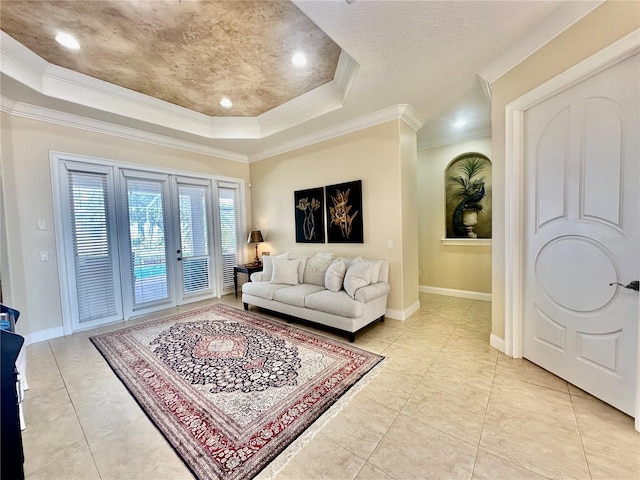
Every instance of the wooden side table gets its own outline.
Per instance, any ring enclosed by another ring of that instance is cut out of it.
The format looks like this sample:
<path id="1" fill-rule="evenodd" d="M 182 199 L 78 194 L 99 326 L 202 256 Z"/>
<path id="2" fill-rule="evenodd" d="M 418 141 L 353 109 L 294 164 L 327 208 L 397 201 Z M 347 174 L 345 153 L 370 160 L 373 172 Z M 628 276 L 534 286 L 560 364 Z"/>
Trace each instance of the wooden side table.
<path id="1" fill-rule="evenodd" d="M 251 280 L 251 274 L 255 272 L 259 272 L 263 270 L 263 264 L 247 264 L 245 265 L 240 265 L 234 266 L 234 271 L 233 273 L 234 281 L 235 297 L 238 298 L 238 279 L 237 277 L 238 273 L 243 273 L 247 274 L 250 282 Z"/>

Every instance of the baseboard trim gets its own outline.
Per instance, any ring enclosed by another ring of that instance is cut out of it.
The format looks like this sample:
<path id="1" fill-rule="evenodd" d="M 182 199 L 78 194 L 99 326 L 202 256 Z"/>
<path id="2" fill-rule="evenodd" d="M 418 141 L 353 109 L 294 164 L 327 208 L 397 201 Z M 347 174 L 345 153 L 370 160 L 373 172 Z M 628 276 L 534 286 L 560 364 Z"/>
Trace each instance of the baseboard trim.
<path id="1" fill-rule="evenodd" d="M 404 310 L 386 309 L 385 316 L 391 319 L 400 320 L 404 320 L 408 319 L 411 315 L 420 309 L 420 301 L 418 300 L 408 308 Z"/>
<path id="2" fill-rule="evenodd" d="M 492 333 L 490 336 L 490 346 L 498 350 L 502 353 L 505 353 L 505 343 L 504 339 L 501 338 Z"/>
<path id="3" fill-rule="evenodd" d="M 25 344 L 28 345 L 64 336 L 64 330 L 62 326 L 56 327 L 38 331 L 28 334 L 24 336 L 25 340 Z"/>
<path id="4" fill-rule="evenodd" d="M 486 301 L 491 302 L 492 298 L 491 293 L 478 292 L 445 288 L 420 285 L 418 290 L 422 293 L 426 293 L 442 295 L 475 300 Z"/>

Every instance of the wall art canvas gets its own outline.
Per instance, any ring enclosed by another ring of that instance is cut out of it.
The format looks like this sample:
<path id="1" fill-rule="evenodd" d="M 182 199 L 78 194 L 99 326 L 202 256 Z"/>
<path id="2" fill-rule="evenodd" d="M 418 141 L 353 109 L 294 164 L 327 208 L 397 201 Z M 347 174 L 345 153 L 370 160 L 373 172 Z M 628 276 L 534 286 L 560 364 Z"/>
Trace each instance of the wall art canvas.
<path id="1" fill-rule="evenodd" d="M 324 213 L 323 211 L 324 197 L 324 190 L 322 186 L 317 188 L 297 191 L 294 192 L 295 212 L 296 238 L 296 243 L 325 243 Z"/>
<path id="2" fill-rule="evenodd" d="M 491 180 L 492 168 L 490 160 L 483 155 L 475 153 L 469 153 L 460 156 L 450 163 L 445 172 L 446 196 L 446 238 L 485 239 L 492 239 L 492 184 Z"/>
<path id="3" fill-rule="evenodd" d="M 327 235 L 329 243 L 363 243 L 362 187 L 362 181 L 360 180 L 345 183 L 327 186 L 325 187 L 326 193 Z"/>

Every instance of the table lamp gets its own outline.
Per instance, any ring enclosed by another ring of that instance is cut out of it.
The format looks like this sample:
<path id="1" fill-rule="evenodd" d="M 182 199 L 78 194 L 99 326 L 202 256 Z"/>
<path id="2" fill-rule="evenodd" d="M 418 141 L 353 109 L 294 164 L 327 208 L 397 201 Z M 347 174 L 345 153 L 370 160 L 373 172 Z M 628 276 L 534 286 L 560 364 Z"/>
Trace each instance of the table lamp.
<path id="1" fill-rule="evenodd" d="M 258 254 L 258 243 L 264 242 L 263 236 L 259 230 L 252 230 L 249 235 L 247 243 L 254 243 L 255 245 L 255 263 L 257 264 L 261 263 Z"/>

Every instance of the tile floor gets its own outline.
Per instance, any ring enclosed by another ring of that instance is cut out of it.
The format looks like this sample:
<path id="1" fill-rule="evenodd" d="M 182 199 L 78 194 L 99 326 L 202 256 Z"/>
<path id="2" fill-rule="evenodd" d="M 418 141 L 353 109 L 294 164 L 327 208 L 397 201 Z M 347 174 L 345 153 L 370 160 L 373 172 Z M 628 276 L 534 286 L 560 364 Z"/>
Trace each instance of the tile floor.
<path id="1" fill-rule="evenodd" d="M 514 360 L 489 347 L 490 303 L 421 294 L 421 310 L 406 321 L 389 320 L 372 326 L 358 336 L 355 344 L 388 357 L 387 366 L 280 471 L 277 480 L 488 479 L 571 479 L 636 480 L 640 478 L 640 435 L 634 431 L 632 419 L 525 360 Z M 93 479 L 172 480 L 193 478 L 161 435 L 149 421 L 89 341 L 92 331 L 31 345 L 27 349 L 29 386 L 24 405 L 28 427 L 23 433 L 27 480 L 86 480 Z M 232 295 L 223 297 L 222 302 L 242 307 Z M 99 329 L 105 331 L 121 328 L 122 324 Z"/>

